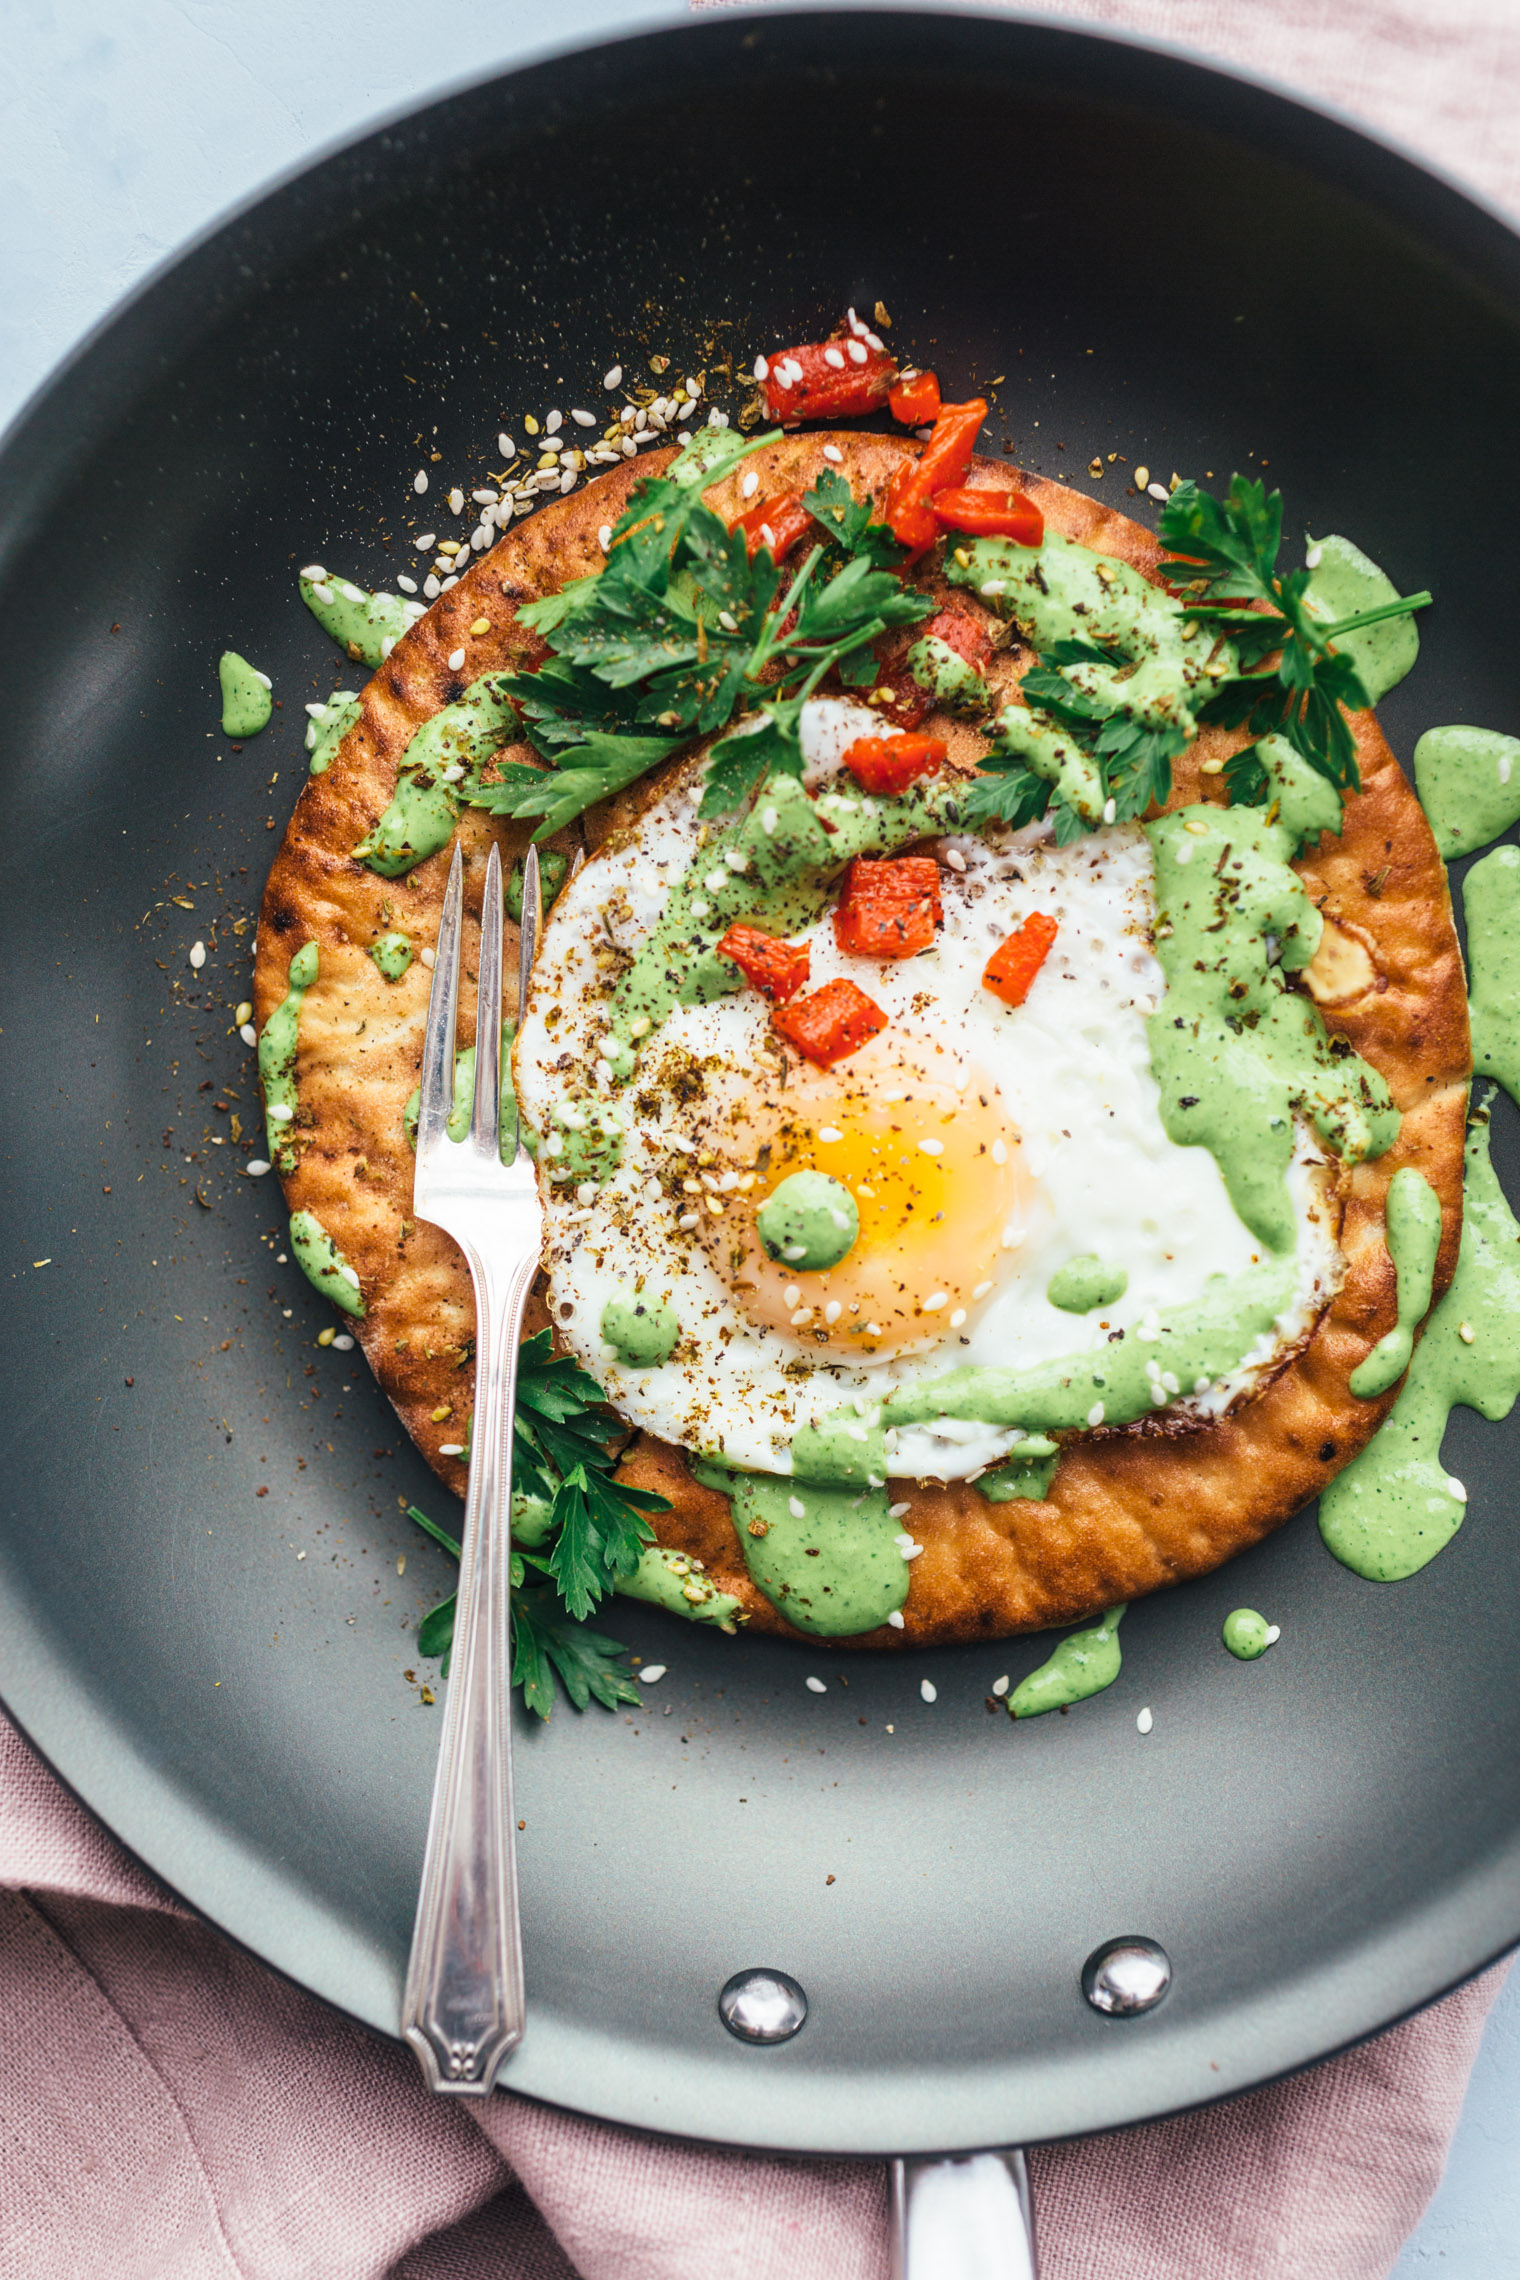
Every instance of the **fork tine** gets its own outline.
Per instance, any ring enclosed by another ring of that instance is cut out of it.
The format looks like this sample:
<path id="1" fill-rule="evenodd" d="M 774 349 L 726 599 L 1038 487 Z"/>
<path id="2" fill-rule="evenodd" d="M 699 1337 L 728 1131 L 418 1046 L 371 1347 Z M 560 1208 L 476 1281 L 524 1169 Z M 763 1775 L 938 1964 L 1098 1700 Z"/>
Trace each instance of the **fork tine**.
<path id="1" fill-rule="evenodd" d="M 418 1128 L 417 1158 L 420 1166 L 428 1152 L 442 1145 L 453 1102 L 453 1079 L 463 887 L 463 849 L 456 846 L 441 913 L 426 1021 Z"/>
<path id="2" fill-rule="evenodd" d="M 532 970 L 542 925 L 541 876 L 538 848 L 530 843 L 524 861 L 521 911 L 517 1008 L 517 1027 L 519 1032 L 526 1012 Z M 519 1113 L 513 1161 L 520 1161 L 524 1154 L 521 1117 Z"/>
<path id="3" fill-rule="evenodd" d="M 475 1153 L 495 1160 L 499 1148 L 500 1058 L 502 1014 L 502 956 L 503 900 L 499 849 L 493 844 L 490 851 L 482 910 L 477 991 L 475 1081 L 472 1141 Z"/>

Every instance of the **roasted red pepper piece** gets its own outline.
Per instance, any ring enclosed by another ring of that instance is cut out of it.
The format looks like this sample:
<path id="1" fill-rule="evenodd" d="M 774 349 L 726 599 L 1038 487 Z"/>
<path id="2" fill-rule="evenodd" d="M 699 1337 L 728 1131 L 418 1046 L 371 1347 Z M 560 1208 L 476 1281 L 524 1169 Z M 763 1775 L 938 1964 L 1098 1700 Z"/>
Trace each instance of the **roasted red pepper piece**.
<path id="1" fill-rule="evenodd" d="M 772 1027 L 806 1059 L 826 1068 L 859 1049 L 888 1026 L 886 1014 L 850 980 L 841 979 L 829 982 L 808 997 L 795 1000 L 772 1015 Z"/>
<path id="2" fill-rule="evenodd" d="M 1035 548 L 1042 543 L 1044 532 L 1044 513 L 1024 493 L 963 486 L 934 492 L 929 503 L 939 526 L 973 535 L 1005 536 L 1026 547 Z"/>
<path id="3" fill-rule="evenodd" d="M 972 399 L 966 404 L 941 406 L 932 434 L 917 459 L 907 462 L 892 479 L 887 490 L 884 518 L 901 544 L 922 553 L 941 533 L 930 503 L 934 494 L 963 484 L 977 435 L 989 409 L 983 399 Z"/>
<path id="4" fill-rule="evenodd" d="M 810 946 L 793 944 L 745 924 L 731 926 L 717 945 L 717 955 L 737 965 L 750 984 L 776 1003 L 791 998 L 808 980 L 810 972 Z"/>
<path id="5" fill-rule="evenodd" d="M 867 792 L 892 796 L 899 795 L 913 783 L 938 772 L 946 760 L 948 747 L 942 738 L 907 734 L 890 738 L 872 737 L 858 739 L 843 754 L 843 764 Z"/>
<path id="6" fill-rule="evenodd" d="M 752 559 L 761 547 L 768 547 L 778 562 L 813 529 L 813 516 L 803 504 L 801 492 L 787 492 L 763 500 L 729 525 L 730 530 L 742 530 L 745 535 L 748 555 Z"/>
<path id="7" fill-rule="evenodd" d="M 916 371 L 902 376 L 891 390 L 888 399 L 891 415 L 903 425 L 915 427 L 930 424 L 939 413 L 941 402 L 937 375 L 928 371 Z"/>
<path id="8" fill-rule="evenodd" d="M 939 613 L 926 623 L 917 635 L 917 639 L 937 638 L 978 671 L 984 671 L 994 652 L 993 640 L 985 624 L 964 611 L 952 608 Z"/>
<path id="9" fill-rule="evenodd" d="M 1057 921 L 1043 914 L 1035 913 L 1009 935 L 994 953 L 984 969 L 983 984 L 1012 1008 L 1022 1005 L 1057 935 Z"/>
<path id="10" fill-rule="evenodd" d="M 841 900 L 834 913 L 834 932 L 840 950 L 848 954 L 880 958 L 910 957 L 929 947 L 942 916 L 938 865 L 930 858 L 907 858 L 879 861 L 861 858 L 852 861 Z"/>
<path id="11" fill-rule="evenodd" d="M 858 416 L 875 410 L 885 403 L 897 375 L 897 364 L 888 352 L 851 332 L 823 342 L 796 346 L 769 358 L 761 387 L 768 416 L 786 426 L 820 418 Z"/>

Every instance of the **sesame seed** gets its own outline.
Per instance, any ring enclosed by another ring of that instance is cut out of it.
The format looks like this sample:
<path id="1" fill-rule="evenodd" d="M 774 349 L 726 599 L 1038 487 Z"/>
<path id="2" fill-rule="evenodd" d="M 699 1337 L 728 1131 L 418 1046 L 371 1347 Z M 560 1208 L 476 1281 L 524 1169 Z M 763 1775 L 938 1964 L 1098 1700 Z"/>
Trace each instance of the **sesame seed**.
<path id="1" fill-rule="evenodd" d="M 382 639 L 380 650 L 382 662 L 387 660 L 396 646 L 397 636 L 387 636 Z"/>
<path id="2" fill-rule="evenodd" d="M 821 1694 L 827 1692 L 826 1683 L 818 1677 L 810 1675 L 805 1680 L 805 1684 L 808 1690 Z"/>
<path id="3" fill-rule="evenodd" d="M 967 868 L 966 857 L 957 849 L 951 848 L 946 850 L 946 861 L 949 867 L 959 873 L 965 874 Z"/>
<path id="4" fill-rule="evenodd" d="M 1134 474 L 1135 487 L 1137 491 L 1144 492 L 1148 487 L 1150 480 L 1150 470 L 1144 465 L 1135 467 Z"/>
<path id="5" fill-rule="evenodd" d="M 1206 823 L 1188 818 L 1184 823 L 1184 830 L 1191 835 L 1197 837 L 1207 836 L 1210 828 Z"/>
<path id="6" fill-rule="evenodd" d="M 1006 587 L 1005 581 L 993 579 L 981 583 L 980 592 L 984 597 L 995 598 L 1004 594 Z"/>
<path id="7" fill-rule="evenodd" d="M 1116 800 L 1111 796 L 1105 803 L 1103 810 L 1103 821 L 1105 825 L 1111 825 L 1116 821 L 1117 809 Z"/>
<path id="8" fill-rule="evenodd" d="M 1159 502 L 1165 502 L 1169 494 L 1166 486 L 1158 482 L 1153 482 L 1147 487 L 1148 495 Z"/>
<path id="9" fill-rule="evenodd" d="M 1475 1329 L 1471 1323 L 1465 1321 L 1460 1324 L 1458 1333 L 1461 1340 L 1468 1345 L 1474 1343 L 1476 1335 Z"/>
<path id="10" fill-rule="evenodd" d="M 865 1334 L 872 1337 L 880 1337 L 882 1333 L 881 1326 L 873 1322 L 868 1322 L 863 1326 Z"/>
<path id="11" fill-rule="evenodd" d="M 656 1663 L 647 1665 L 640 1669 L 638 1674 L 641 1684 L 657 1684 L 666 1674 L 668 1665 Z"/>
<path id="12" fill-rule="evenodd" d="M 558 488 L 561 495 L 568 495 L 575 487 L 577 480 L 577 472 L 573 469 L 566 469 L 560 480 Z"/>
<path id="13" fill-rule="evenodd" d="M 1103 1423 L 1104 1413 L 1104 1405 L 1101 1401 L 1093 1405 L 1087 1416 L 1087 1423 L 1089 1427 L 1095 1427 Z"/>
<path id="14" fill-rule="evenodd" d="M 718 621 L 724 630 L 730 633 L 736 633 L 738 629 L 737 619 L 726 609 L 720 609 L 718 613 Z"/>
<path id="15" fill-rule="evenodd" d="M 436 951 L 430 946 L 424 946 L 419 953 L 419 958 L 424 967 L 430 970 L 434 968 L 436 959 Z"/>
<path id="16" fill-rule="evenodd" d="M 623 376 L 623 369 L 621 364 L 614 364 L 604 376 L 604 388 L 608 390 L 614 390 L 620 386 Z"/>
<path id="17" fill-rule="evenodd" d="M 461 647 L 450 653 L 447 660 L 449 671 L 456 672 L 464 667 L 466 651 Z"/>
<path id="18" fill-rule="evenodd" d="M 768 376 L 775 387 L 784 391 L 790 390 L 792 382 L 788 363 L 783 358 L 771 370 Z"/>
<path id="19" fill-rule="evenodd" d="M 843 1134 L 841 1130 L 832 1126 L 825 1126 L 818 1129 L 817 1136 L 820 1142 L 827 1144 L 833 1144 L 842 1140 Z"/>
<path id="20" fill-rule="evenodd" d="M 967 1317 L 966 1309 L 956 1309 L 949 1317 L 950 1328 L 958 1328 L 963 1325 Z"/>
<path id="21" fill-rule="evenodd" d="M 943 1144 L 940 1140 L 931 1137 L 922 1139 L 918 1142 L 918 1151 L 932 1157 L 939 1157 L 943 1152 Z"/>
<path id="22" fill-rule="evenodd" d="M 693 901 L 689 906 L 691 916 L 700 921 L 710 916 L 711 907 L 706 901 Z"/>
<path id="23" fill-rule="evenodd" d="M 994 1681 L 991 1690 L 994 1696 L 1001 1697 L 1007 1694 L 1010 1683 L 1009 1675 L 1003 1675 Z"/>
<path id="24" fill-rule="evenodd" d="M 299 577 L 309 582 L 325 582 L 328 575 L 324 566 L 317 564 L 312 564 L 307 566 L 298 573 Z"/>
<path id="25" fill-rule="evenodd" d="M 498 434 L 497 441 L 498 452 L 503 461 L 509 461 L 516 455 L 516 448 L 512 437 L 507 432 L 503 431 Z"/>
<path id="26" fill-rule="evenodd" d="M 469 629 L 472 637 L 479 637 L 491 631 L 491 621 L 487 616 L 482 616 L 473 621 Z"/>
<path id="27" fill-rule="evenodd" d="M 926 1312 L 938 1311 L 945 1306 L 948 1300 L 948 1294 L 943 1291 L 936 1291 L 925 1297 L 921 1303 L 921 1311 Z"/>
<path id="28" fill-rule="evenodd" d="M 843 1310 L 841 1302 L 834 1300 L 825 1305 L 824 1315 L 825 1323 L 831 1326 L 840 1318 Z"/>
<path id="29" fill-rule="evenodd" d="M 313 598 L 322 606 L 331 606 L 335 598 L 334 593 L 330 585 L 322 583 L 314 583 L 312 590 Z"/>
<path id="30" fill-rule="evenodd" d="M 868 359 L 868 350 L 862 341 L 852 339 L 847 345 L 850 359 L 858 365 L 863 365 Z"/>
<path id="31" fill-rule="evenodd" d="M 1465 1505 L 1468 1500 L 1468 1492 L 1464 1484 L 1454 1477 L 1448 1476 L 1446 1482 L 1448 1493 L 1457 1501 Z"/>
<path id="32" fill-rule="evenodd" d="M 1305 566 L 1312 571 L 1320 566 L 1323 558 L 1323 546 L 1317 542 L 1307 550 L 1305 557 Z"/>
<path id="33" fill-rule="evenodd" d="M 783 1294 L 783 1303 L 790 1309 L 799 1305 L 801 1298 L 800 1286 L 793 1283 L 784 1287 Z"/>
<path id="34" fill-rule="evenodd" d="M 824 444 L 823 449 L 823 456 L 828 460 L 836 464 L 842 463 L 843 455 L 839 448 L 831 444 Z"/>
<path id="35" fill-rule="evenodd" d="M 236 1007 L 234 1013 L 234 1021 L 237 1026 L 241 1027 L 251 1021 L 253 1010 L 252 1001 L 242 1001 Z"/>
<path id="36" fill-rule="evenodd" d="M 920 1691 L 921 1697 L 925 1703 L 934 1703 L 937 1699 L 937 1689 L 933 1682 L 926 1678 L 920 1681 Z"/>
<path id="37" fill-rule="evenodd" d="M 596 415 L 587 410 L 574 408 L 571 413 L 571 418 L 576 424 L 585 427 L 595 427 L 598 423 Z"/>
<path id="38" fill-rule="evenodd" d="M 753 367 L 753 376 L 756 381 L 762 383 L 769 377 L 769 369 L 768 359 L 761 355 L 756 357 Z"/>
<path id="39" fill-rule="evenodd" d="M 779 811 L 773 806 L 767 806 L 760 813 L 761 830 L 768 836 L 774 835 L 779 821 Z"/>
<path id="40" fill-rule="evenodd" d="M 563 415 L 556 409 L 549 413 L 544 423 L 544 431 L 551 435 L 557 433 L 563 424 Z"/>
<path id="41" fill-rule="evenodd" d="M 239 1034 L 245 1045 L 251 1048 L 256 1046 L 258 1041 L 257 1032 L 252 1023 L 248 1022 L 239 1026 Z"/>
<path id="42" fill-rule="evenodd" d="M 832 369 L 843 370 L 845 365 L 845 358 L 842 351 L 834 347 L 827 347 L 824 352 L 825 361 Z"/>
<path id="43" fill-rule="evenodd" d="M 605 554 L 609 551 L 612 539 L 612 527 L 609 523 L 599 527 L 598 538 L 601 551 Z"/>
<path id="44" fill-rule="evenodd" d="M 269 1162 L 258 1159 L 250 1159 L 243 1167 L 244 1174 L 251 1178 L 259 1178 L 267 1174 L 271 1168 Z"/>
<path id="45" fill-rule="evenodd" d="M 905 1620 L 900 1610 L 893 1610 L 887 1617 L 888 1624 L 892 1627 L 900 1630 L 905 1627 Z M 892 1730 L 889 1726 L 888 1731 Z"/>
<path id="46" fill-rule="evenodd" d="M 973 1298 L 978 1300 L 989 1294 L 993 1287 L 992 1281 L 983 1281 L 974 1287 Z"/>
<path id="47" fill-rule="evenodd" d="M 429 485 L 429 479 L 425 471 L 419 469 L 413 479 L 413 491 L 420 496 L 427 492 Z"/>
<path id="48" fill-rule="evenodd" d="M 278 1124 L 292 1121 L 295 1111 L 289 1104 L 272 1103 L 267 1106 L 266 1114 L 268 1122 Z"/>
<path id="49" fill-rule="evenodd" d="M 436 533 L 429 531 L 418 536 L 413 542 L 416 550 L 421 553 L 431 552 L 437 543 Z"/>
<path id="50" fill-rule="evenodd" d="M 680 1216 L 677 1223 L 679 1228 L 684 1231 L 689 1231 L 697 1227 L 699 1223 L 699 1215 L 695 1212 L 687 1212 Z"/>
<path id="51" fill-rule="evenodd" d="M 1151 1709 L 1147 1706 L 1141 1709 L 1136 1720 L 1137 1729 L 1142 1735 L 1149 1734 L 1152 1730 L 1154 1721 Z"/>
<path id="52" fill-rule="evenodd" d="M 397 586 L 406 594 L 414 596 L 417 592 L 417 582 L 409 576 L 403 573 L 398 573 L 396 579 Z"/>
<path id="53" fill-rule="evenodd" d="M 198 940 L 191 948 L 189 954 L 189 964 L 193 969 L 198 970 L 205 965 L 206 953 L 204 942 Z"/>

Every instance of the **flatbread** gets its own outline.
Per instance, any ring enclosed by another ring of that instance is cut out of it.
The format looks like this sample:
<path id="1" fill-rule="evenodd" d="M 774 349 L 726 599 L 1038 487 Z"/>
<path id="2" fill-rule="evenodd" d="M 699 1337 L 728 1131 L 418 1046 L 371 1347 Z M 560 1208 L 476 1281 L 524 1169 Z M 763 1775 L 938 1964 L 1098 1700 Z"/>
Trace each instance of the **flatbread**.
<path id="1" fill-rule="evenodd" d="M 1386 1187 L 1401 1165 L 1419 1168 L 1443 1206 L 1437 1295 L 1453 1274 L 1461 1225 L 1464 1121 L 1471 1064 L 1465 986 L 1444 868 L 1422 811 L 1370 711 L 1353 719 L 1364 793 L 1348 802 L 1343 829 L 1297 865 L 1326 919 L 1325 942 L 1305 978 L 1329 1026 L 1385 1075 L 1404 1121 L 1397 1145 L 1380 1159 L 1339 1172 L 1345 1281 L 1306 1340 L 1236 1410 L 1208 1423 L 1169 1417 L 1085 1437 L 1060 1462 L 1049 1499 L 990 1504 L 970 1484 L 895 1486 L 923 1552 L 913 1566 L 904 1624 L 848 1643 L 895 1647 L 994 1637 L 1081 1620 L 1104 1607 L 1208 1571 L 1269 1533 L 1314 1496 L 1368 1440 L 1395 1398 L 1354 1399 L 1347 1377 L 1396 1319 L 1396 1277 L 1383 1240 Z M 259 928 L 254 997 L 260 1024 L 285 994 L 289 959 L 309 939 L 320 943 L 320 976 L 305 1000 L 299 1034 L 298 1167 L 285 1183 L 290 1209 L 314 1212 L 359 1275 L 368 1311 L 356 1326 L 367 1358 L 413 1439 L 448 1486 L 463 1494 L 464 1468 L 439 1448 L 461 1440 L 473 1399 L 471 1284 L 461 1256 L 445 1235 L 411 1216 L 413 1160 L 401 1111 L 419 1076 L 429 970 L 418 960 L 398 983 L 383 980 L 367 950 L 393 926 L 420 943 L 434 941 L 450 855 L 446 849 L 399 882 L 379 879 L 349 854 L 390 800 L 400 759 L 417 728 L 485 672 L 535 662 L 543 648 L 515 619 L 518 607 L 601 565 L 598 529 L 618 518 L 632 484 L 671 456 L 652 452 L 540 511 L 479 560 L 403 639 L 362 693 L 362 712 L 325 773 L 304 788 L 269 878 Z M 715 1585 L 739 1599 L 753 1628 L 796 1635 L 750 1580 L 725 1497 L 696 1483 L 678 1451 L 641 1433 L 625 1453 L 624 1476 L 672 1500 L 654 1523 L 661 1542 L 700 1557 Z M 1093 498 L 985 458 L 973 463 L 972 482 L 1026 488 L 1056 532 L 1157 575 L 1159 548 L 1150 532 Z M 832 442 L 858 495 L 881 488 L 912 447 L 895 437 L 819 433 L 787 437 L 748 462 L 768 494 L 815 480 Z M 494 838 L 508 864 L 525 847 L 528 830 L 467 811 L 458 830 L 466 855 L 465 999 L 472 994 L 486 856 Z M 1177 764 L 1172 804 L 1225 799 L 1221 779 L 1198 771 L 1242 739 L 1207 729 Z M 633 824 L 653 791 L 646 783 L 586 818 L 586 845 Z M 934 721 L 964 765 L 981 747 L 961 723 Z M 739 511 L 738 476 L 708 494 L 720 512 Z M 1014 646 L 995 662 L 999 677 L 1012 681 L 1030 660 Z M 473 1011 L 465 1011 L 459 1042 L 471 1042 Z"/>

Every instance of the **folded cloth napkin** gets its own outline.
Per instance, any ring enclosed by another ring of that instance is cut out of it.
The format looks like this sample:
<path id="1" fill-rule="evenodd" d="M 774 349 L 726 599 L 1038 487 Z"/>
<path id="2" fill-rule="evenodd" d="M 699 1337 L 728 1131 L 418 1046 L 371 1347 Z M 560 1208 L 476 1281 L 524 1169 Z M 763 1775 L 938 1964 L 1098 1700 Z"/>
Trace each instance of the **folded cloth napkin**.
<path id="1" fill-rule="evenodd" d="M 338 2015 L 229 1944 L 123 1853 L 0 1719 L 0 2280 L 567 2280 L 885 2280 L 886 2174 L 878 2162 L 797 2162 L 727 2153 L 606 2127 L 505 2094 L 466 2107 L 429 2097 L 410 2054 Z M 1494 1972 L 1361 2049 L 1290 2081 L 1195 2116 L 1037 2152 L 1034 2165 L 1045 2280 L 1381 2280 L 1437 2181 L 1486 2013 L 1502 1974 Z"/>
<path id="2" fill-rule="evenodd" d="M 226 1943 L 121 1852 L 0 1720 L 0 2280 L 509 2280 L 884 2280 L 887 2206 L 880 2163 L 795 2162 L 725 2153 L 605 2127 L 503 2094 L 467 2110 L 426 2096 L 410 2055 L 335 2014 Z M 1197 2115 L 1036 2152 L 1033 2163 L 1046 2280 L 1383 2280 L 1438 2180 L 1486 2013 L 1503 1974 L 1494 1971 L 1366 2046 L 1302 2076 Z M 1520 208 L 1520 9 L 1514 0 L 1253 0 L 1065 0 L 1047 13 L 1176 41 L 1353 111 L 1512 208 Z"/>

